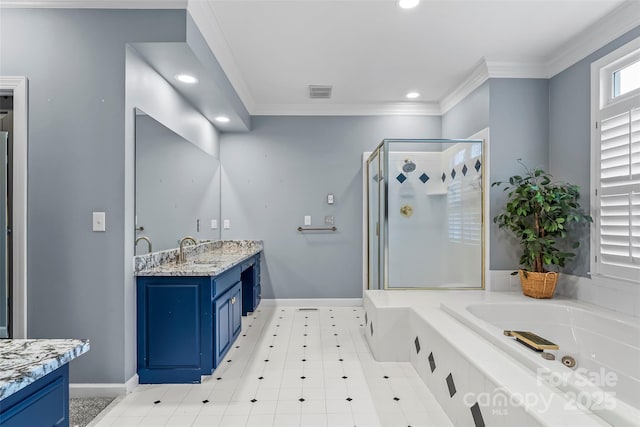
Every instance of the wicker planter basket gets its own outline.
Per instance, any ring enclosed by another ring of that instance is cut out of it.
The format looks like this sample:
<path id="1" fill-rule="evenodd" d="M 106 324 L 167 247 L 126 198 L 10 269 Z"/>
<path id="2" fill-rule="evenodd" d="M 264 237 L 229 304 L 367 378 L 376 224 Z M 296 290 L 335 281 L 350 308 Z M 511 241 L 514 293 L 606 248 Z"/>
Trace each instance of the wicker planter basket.
<path id="1" fill-rule="evenodd" d="M 523 294 L 530 297 L 541 299 L 545 299 L 552 298 L 556 287 L 559 273 L 555 272 L 547 272 L 543 273 L 533 272 L 526 272 L 526 276 L 524 270 L 519 270 L 519 275 L 522 288 Z"/>

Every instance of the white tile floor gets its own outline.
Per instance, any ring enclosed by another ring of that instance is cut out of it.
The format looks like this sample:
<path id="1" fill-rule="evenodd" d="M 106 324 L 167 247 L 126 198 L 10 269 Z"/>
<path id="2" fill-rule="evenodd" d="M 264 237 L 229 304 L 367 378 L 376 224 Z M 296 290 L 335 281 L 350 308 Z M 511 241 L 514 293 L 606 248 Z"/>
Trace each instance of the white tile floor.
<path id="1" fill-rule="evenodd" d="M 201 385 L 141 385 L 102 415 L 95 425 L 99 427 L 114 426 L 218 426 L 275 427 L 296 426 L 352 427 L 453 426 L 410 363 L 380 363 L 373 360 L 363 334 L 364 314 L 361 307 L 320 308 L 312 312 L 292 307 L 270 307 L 261 309 L 244 319 L 242 333 L 223 362 L 211 376 L 204 377 Z"/>

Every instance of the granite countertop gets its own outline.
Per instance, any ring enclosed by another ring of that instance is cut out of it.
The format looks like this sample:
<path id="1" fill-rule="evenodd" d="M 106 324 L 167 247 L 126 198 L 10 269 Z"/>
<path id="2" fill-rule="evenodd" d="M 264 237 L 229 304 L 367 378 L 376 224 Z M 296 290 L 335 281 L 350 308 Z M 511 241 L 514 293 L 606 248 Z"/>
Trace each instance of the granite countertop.
<path id="1" fill-rule="evenodd" d="M 135 268 L 134 275 L 139 276 L 216 276 L 237 265 L 263 250 L 262 241 L 240 240 L 205 242 L 185 247 L 186 263 L 176 263 L 178 249 L 174 249 L 135 257 Z"/>
<path id="2" fill-rule="evenodd" d="M 11 339 L 7 340 L 0 340 L 0 400 L 9 396 L 88 351 L 89 347 L 89 340 L 67 339 Z"/>

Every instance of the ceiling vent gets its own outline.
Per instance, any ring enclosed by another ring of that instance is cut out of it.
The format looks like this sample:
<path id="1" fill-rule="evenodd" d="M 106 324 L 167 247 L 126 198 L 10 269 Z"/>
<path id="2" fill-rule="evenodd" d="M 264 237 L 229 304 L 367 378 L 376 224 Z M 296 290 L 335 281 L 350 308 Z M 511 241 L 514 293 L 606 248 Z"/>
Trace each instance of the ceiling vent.
<path id="1" fill-rule="evenodd" d="M 332 92 L 332 86 L 328 85 L 309 85 L 309 98 L 314 99 L 330 99 Z"/>

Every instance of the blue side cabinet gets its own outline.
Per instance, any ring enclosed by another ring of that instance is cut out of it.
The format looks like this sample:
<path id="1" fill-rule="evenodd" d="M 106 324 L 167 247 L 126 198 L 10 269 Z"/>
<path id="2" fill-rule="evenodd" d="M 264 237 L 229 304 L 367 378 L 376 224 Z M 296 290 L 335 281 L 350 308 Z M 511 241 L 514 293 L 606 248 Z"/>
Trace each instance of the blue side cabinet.
<path id="1" fill-rule="evenodd" d="M 222 361 L 241 331 L 241 318 L 247 311 L 254 311 L 260 300 L 260 278 L 259 273 L 260 253 L 217 276 L 138 276 L 137 281 L 137 368 L 140 384 L 169 383 L 201 383 L 201 375 L 210 375 Z"/>
<path id="2" fill-rule="evenodd" d="M 0 426 L 7 427 L 45 426 L 64 427 L 69 426 L 69 397 L 68 392 L 69 386 L 68 363 L 64 365 L 4 399 L 0 401 Z"/>

